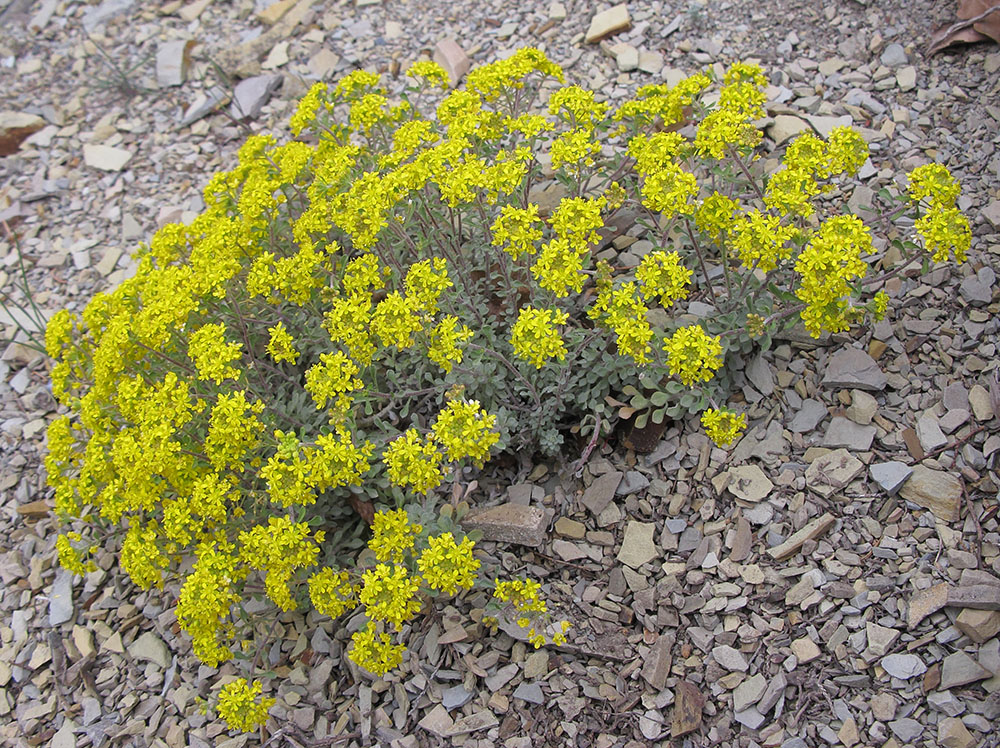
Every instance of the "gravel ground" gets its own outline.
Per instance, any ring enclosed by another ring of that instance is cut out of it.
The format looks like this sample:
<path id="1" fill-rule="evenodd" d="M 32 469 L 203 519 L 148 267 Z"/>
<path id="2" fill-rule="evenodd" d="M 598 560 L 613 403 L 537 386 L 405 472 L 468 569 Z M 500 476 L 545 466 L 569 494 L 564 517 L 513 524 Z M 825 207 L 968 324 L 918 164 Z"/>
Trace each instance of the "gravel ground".
<path id="1" fill-rule="evenodd" d="M 0 217 L 19 232 L 36 300 L 43 309 L 82 308 L 93 293 L 117 284 L 134 269 L 128 251 L 164 223 L 194 216 L 209 175 L 230 165 L 247 130 L 281 132 L 308 83 L 362 67 L 392 73 L 451 37 L 477 65 L 531 43 L 567 67 L 567 78 L 619 101 L 640 86 L 736 59 L 758 58 L 771 76 L 771 138 L 811 117 L 847 117 L 864 132 L 873 153 L 852 206 L 921 162 L 942 161 L 962 183 L 975 240 L 967 262 L 896 280 L 894 315 L 873 329 L 812 345 L 788 340 L 748 366 L 740 380 L 752 428 L 735 450 L 718 451 L 692 426 L 670 428 L 651 455 L 601 443 L 578 480 L 562 464 L 538 464 L 517 477 L 502 499 L 544 507 L 552 524 L 539 548 L 482 544 L 505 569 L 541 577 L 556 608 L 574 622 L 569 646 L 532 651 L 511 635 L 485 636 L 466 616 L 475 599 L 413 625 L 410 658 L 399 673 L 375 682 L 340 661 L 349 627 L 323 619 L 286 617 L 267 658 L 278 676 L 265 685 L 278 700 L 264 736 L 230 735 L 202 704 L 235 670 L 200 667 L 173 617 L 171 593 L 138 593 L 104 554 L 99 570 L 76 580 L 58 569 L 42 467 L 45 424 L 56 415 L 44 361 L 14 343 L 0 359 L 0 743 L 13 746 L 190 746 L 297 745 L 632 746 L 674 743 L 693 746 L 997 746 L 991 727 L 1000 716 L 1000 611 L 1000 560 L 997 398 L 997 269 L 1000 247 L 1000 51 L 980 45 L 926 59 L 920 47 L 953 4 L 929 2 L 629 2 L 631 26 L 595 45 L 583 42 L 594 13 L 609 6 L 586 2 L 485 4 L 474 2 L 290 0 L 278 24 L 265 23 L 252 2 L 157 3 L 0 0 L 1 109 L 40 116 L 42 129 L 0 162 Z M 264 74 L 261 108 L 241 124 L 222 111 L 196 118 L 198 104 L 231 87 L 223 72 L 240 80 Z M 192 65 L 178 86 L 156 57 L 186 40 Z M 11 289 L 17 253 L 0 238 L 0 285 Z"/>

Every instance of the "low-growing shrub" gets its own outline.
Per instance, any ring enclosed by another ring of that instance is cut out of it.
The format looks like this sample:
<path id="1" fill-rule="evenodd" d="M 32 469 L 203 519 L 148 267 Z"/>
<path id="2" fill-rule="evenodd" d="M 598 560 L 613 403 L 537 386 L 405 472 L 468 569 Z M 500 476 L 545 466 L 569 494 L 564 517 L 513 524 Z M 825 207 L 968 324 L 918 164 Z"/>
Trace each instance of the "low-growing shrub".
<path id="1" fill-rule="evenodd" d="M 888 208 L 874 227 L 884 236 L 893 217 L 912 215 L 917 236 L 893 239 L 894 266 L 872 277 L 871 266 L 884 257 L 861 218 L 841 211 L 845 183 L 869 157 L 863 137 L 849 128 L 835 128 L 826 139 L 803 133 L 788 145 L 778 170 L 765 175 L 760 157 L 765 75 L 754 65 L 733 64 L 720 80 L 699 72 L 676 86 L 648 85 L 615 110 L 584 88 L 563 84 L 563 72 L 535 49 L 471 71 L 464 89 L 448 92 L 445 72 L 429 61 L 414 64 L 406 93 L 391 100 L 373 73 L 353 72 L 334 87 L 314 85 L 291 120 L 292 142 L 255 134 L 240 148 L 237 168 L 214 176 L 204 190 L 206 209 L 189 225 L 166 225 L 138 253 L 138 272 L 112 292 L 97 294 L 80 315 L 58 312 L 46 330 L 54 393 L 70 412 L 50 425 L 46 465 L 58 514 L 74 527 L 58 540 L 63 565 L 85 574 L 93 547 L 107 544 L 137 586 L 177 589 L 177 618 L 201 661 L 213 667 L 237 655 L 251 680 L 257 663 L 236 643 L 248 636 L 237 613 L 250 600 L 269 600 L 275 615 L 308 605 L 333 618 L 363 608 L 369 623 L 354 633 L 351 660 L 377 676 L 397 666 L 405 654 L 398 633 L 432 598 L 460 594 L 477 584 L 479 563 L 453 512 L 437 513 L 433 499 L 442 483 L 506 450 L 557 452 L 569 432 L 591 439 L 613 425 L 620 397 L 629 395 L 656 420 L 698 412 L 708 434 L 722 446 L 739 438 L 747 417 L 729 407 L 728 374 L 736 357 L 800 320 L 815 337 L 886 313 L 889 298 L 880 284 L 921 257 L 961 259 L 970 244 L 969 224 L 955 206 L 959 188 L 943 166 L 925 165 L 910 176 L 909 196 L 883 192 Z M 532 644 L 563 640 L 566 624 L 551 620 L 534 580 L 497 580 L 484 622 L 511 621 L 526 627 Z M 240 679 L 223 688 L 217 710 L 234 728 L 251 729 L 267 717 L 259 681 Z M 612 242 L 636 225 L 649 236 L 645 252 L 632 266 L 620 261 Z M 355 517 L 380 505 L 364 555 L 366 525 Z"/>

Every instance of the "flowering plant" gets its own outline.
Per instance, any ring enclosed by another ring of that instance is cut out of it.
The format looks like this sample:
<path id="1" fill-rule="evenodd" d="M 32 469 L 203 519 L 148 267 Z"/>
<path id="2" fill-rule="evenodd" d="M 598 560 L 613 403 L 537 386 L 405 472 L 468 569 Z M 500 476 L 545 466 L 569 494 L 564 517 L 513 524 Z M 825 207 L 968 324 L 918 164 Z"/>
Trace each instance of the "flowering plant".
<path id="1" fill-rule="evenodd" d="M 404 652 L 391 633 L 420 612 L 423 594 L 460 594 L 474 584 L 473 541 L 450 532 L 428 533 L 402 510 L 374 515 L 371 548 L 377 563 L 351 568 L 344 551 L 359 548 L 349 509 L 373 501 L 414 508 L 464 465 L 480 466 L 499 450 L 537 446 L 555 452 L 568 426 L 597 433 L 608 397 L 643 370 L 690 388 L 707 386 L 746 339 L 762 339 L 797 318 L 814 337 L 887 312 L 888 296 L 866 272 L 876 256 L 871 230 L 856 216 L 835 211 L 834 186 L 867 160 L 866 142 L 850 128 L 836 128 L 826 140 L 805 133 L 788 146 L 780 168 L 767 177 L 756 160 L 766 81 L 759 67 L 735 63 L 713 94 L 714 77 L 699 72 L 675 86 L 646 86 L 615 111 L 585 88 L 563 85 L 563 72 L 539 51 L 528 49 L 469 73 L 466 87 L 433 100 L 448 80 L 440 67 L 423 61 L 408 70 L 414 84 L 392 99 L 373 73 L 353 72 L 334 87 L 316 83 L 290 121 L 295 140 L 280 145 L 271 135 L 252 135 L 240 149 L 236 169 L 213 176 L 204 191 L 206 210 L 189 225 L 165 225 L 139 253 L 138 272 L 111 293 L 98 294 L 80 315 L 60 311 L 46 329 L 54 393 L 71 412 L 49 427 L 46 466 L 58 513 L 78 526 L 58 541 L 63 565 L 86 574 L 92 544 L 120 539 L 120 564 L 140 588 L 180 583 L 176 615 L 201 661 L 214 667 L 234 656 L 234 609 L 256 594 L 285 612 L 306 604 L 334 618 L 361 606 L 369 623 L 354 634 L 351 660 L 378 676 L 399 664 Z M 926 208 L 914 227 L 935 260 L 962 258 L 970 243 L 969 224 L 955 206 L 959 189 L 943 167 L 930 164 L 911 175 L 911 201 Z M 494 604 L 528 628 L 531 642 L 562 641 L 532 580 L 498 581 Z M 252 728 L 267 716 L 259 682 L 227 684 L 218 711 L 233 727 Z M 719 390 L 708 397 L 701 423 L 719 444 L 735 441 L 747 422 Z M 903 241 L 899 250 L 913 256 L 918 245 Z"/>

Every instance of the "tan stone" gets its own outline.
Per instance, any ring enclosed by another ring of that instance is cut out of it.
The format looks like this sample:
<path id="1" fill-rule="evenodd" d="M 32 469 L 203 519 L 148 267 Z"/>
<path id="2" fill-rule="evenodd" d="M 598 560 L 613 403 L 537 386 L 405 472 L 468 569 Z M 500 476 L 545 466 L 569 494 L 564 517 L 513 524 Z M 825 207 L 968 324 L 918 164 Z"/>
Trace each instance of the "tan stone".
<path id="1" fill-rule="evenodd" d="M 44 120 L 36 115 L 12 111 L 0 111 L 0 157 L 15 153 L 23 140 L 44 127 Z"/>
<path id="2" fill-rule="evenodd" d="M 466 53 L 454 39 L 446 38 L 437 43 L 433 57 L 433 61 L 440 65 L 448 74 L 452 87 L 456 86 L 471 67 L 471 61 Z"/>
<path id="3" fill-rule="evenodd" d="M 1000 630 L 1000 611 L 975 610 L 967 607 L 961 611 L 956 620 L 956 627 L 976 643 L 984 643 L 995 636 Z"/>
<path id="4" fill-rule="evenodd" d="M 940 471 L 933 470 L 921 464 L 916 464 L 913 473 L 900 490 L 901 497 L 932 511 L 935 516 L 946 522 L 954 522 L 958 521 L 962 500 L 962 481 L 954 475 Z"/>
<path id="5" fill-rule="evenodd" d="M 785 541 L 777 546 L 768 549 L 767 553 L 775 560 L 781 560 L 790 556 L 797 552 L 807 540 L 813 539 L 826 532 L 836 522 L 836 518 L 828 512 L 811 521 L 805 526 L 791 536 Z"/>
<path id="6" fill-rule="evenodd" d="M 954 717 L 948 717 L 941 720 L 938 724 L 938 744 L 947 748 L 974 748 L 977 744 L 977 740 L 967 729 L 961 719 Z"/>
<path id="7" fill-rule="evenodd" d="M 797 659 L 800 664 L 807 663 L 819 657 L 821 652 L 817 644 L 808 637 L 795 640 L 791 643 L 791 648 Z"/>
<path id="8" fill-rule="evenodd" d="M 467 530 L 478 529 L 483 533 L 485 539 L 490 540 L 532 546 L 539 546 L 545 541 L 546 532 L 544 512 L 539 508 L 510 503 L 506 503 L 499 506 L 491 507 L 468 516 L 462 523 Z"/>
<path id="9" fill-rule="evenodd" d="M 909 628 L 914 628 L 927 616 L 939 610 L 948 603 L 948 583 L 941 583 L 924 590 L 921 590 L 914 594 L 909 603 L 907 621 Z"/>
<path id="10" fill-rule="evenodd" d="M 626 29 L 630 27 L 631 21 L 627 5 L 622 3 L 594 15 L 585 37 L 587 43 L 596 42 L 605 37 Z"/>

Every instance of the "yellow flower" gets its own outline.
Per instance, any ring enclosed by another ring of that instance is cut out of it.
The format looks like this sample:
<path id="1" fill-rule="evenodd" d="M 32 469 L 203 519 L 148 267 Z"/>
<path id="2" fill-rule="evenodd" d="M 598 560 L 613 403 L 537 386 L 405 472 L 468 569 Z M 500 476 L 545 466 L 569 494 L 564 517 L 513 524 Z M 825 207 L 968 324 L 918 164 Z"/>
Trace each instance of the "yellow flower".
<path id="1" fill-rule="evenodd" d="M 321 354 L 319 362 L 306 371 L 306 380 L 305 389 L 311 394 L 318 410 L 325 408 L 328 401 L 333 401 L 333 407 L 345 411 L 350 407 L 351 399 L 348 393 L 361 389 L 365 385 L 357 376 L 359 370 L 355 362 L 340 350 L 333 353 Z"/>
<path id="2" fill-rule="evenodd" d="M 424 81 L 432 87 L 439 87 L 446 90 L 449 86 L 449 78 L 447 73 L 443 67 L 436 63 L 428 60 L 414 62 L 406 71 L 407 76 L 415 79 Z"/>
<path id="3" fill-rule="evenodd" d="M 744 413 L 735 413 L 727 410 L 713 409 L 708 409 L 701 415 L 701 422 L 708 436 L 720 447 L 727 446 L 737 439 L 747 424 L 747 419 Z"/>
<path id="4" fill-rule="evenodd" d="M 294 346 L 294 340 L 285 327 L 284 323 L 279 321 L 276 325 L 268 329 L 270 337 L 267 349 L 275 362 L 287 361 L 294 364 L 300 355 Z"/>
<path id="5" fill-rule="evenodd" d="M 696 325 L 679 328 L 665 343 L 663 348 L 668 354 L 667 365 L 671 374 L 678 375 L 682 383 L 686 385 L 711 380 L 715 373 L 722 365 L 722 347 L 718 337 L 708 335 L 701 326 Z"/>
<path id="6" fill-rule="evenodd" d="M 460 401 L 452 400 L 439 413 L 432 427 L 434 438 L 444 449 L 449 460 L 456 461 L 470 456 L 478 465 L 486 461 L 491 447 L 499 441 L 499 435 L 495 430 L 496 416 L 486 413 L 481 407 L 478 401 Z"/>
<path id="7" fill-rule="evenodd" d="M 928 164 L 913 169 L 909 175 L 909 193 L 912 201 L 917 202 L 926 198 L 932 205 L 946 208 L 954 206 L 960 194 L 961 188 L 945 166 L 940 164 Z"/>
<path id="8" fill-rule="evenodd" d="M 230 728 L 245 732 L 249 732 L 256 729 L 267 721 L 267 712 L 275 702 L 275 698 L 263 698 L 258 701 L 257 697 L 262 694 L 262 684 L 255 679 L 250 685 L 245 678 L 238 678 L 222 687 L 219 698 L 218 707 L 218 713 Z"/>
<path id="9" fill-rule="evenodd" d="M 714 191 L 709 197 L 705 198 L 696 210 L 694 215 L 696 226 L 702 231 L 716 241 L 720 240 L 725 232 L 732 230 L 734 214 L 739 210 L 740 206 L 739 202 Z"/>
<path id="10" fill-rule="evenodd" d="M 563 340 L 555 326 L 566 324 L 569 315 L 565 312 L 553 309 L 536 309 L 527 305 L 521 309 L 517 320 L 513 326 L 510 339 L 516 355 L 539 368 L 549 359 L 554 358 L 565 361 L 566 349 Z"/>
<path id="11" fill-rule="evenodd" d="M 373 536 L 368 543 L 369 548 L 374 552 L 378 561 L 386 562 L 401 563 L 408 551 L 412 550 L 415 538 L 421 534 L 422 526 L 418 524 L 411 524 L 405 509 L 390 511 L 380 511 L 375 513 L 372 526 Z"/>
<path id="12" fill-rule="evenodd" d="M 348 656 L 355 664 L 379 677 L 383 676 L 402 662 L 402 655 L 405 650 L 405 645 L 393 645 L 388 634 L 378 632 L 375 626 L 370 623 L 363 629 L 352 634 L 353 646 Z"/>
<path id="13" fill-rule="evenodd" d="M 241 372 L 229 364 L 240 359 L 242 343 L 227 343 L 225 339 L 226 327 L 224 323 L 204 325 L 189 335 L 188 355 L 197 367 L 199 379 L 213 381 L 216 385 L 229 378 L 238 378 Z"/>
<path id="14" fill-rule="evenodd" d="M 424 578 L 431 588 L 453 595 L 460 589 L 470 589 L 474 584 L 476 577 L 475 571 L 480 567 L 480 562 L 473 557 L 474 544 L 468 537 L 464 538 L 460 544 L 456 544 L 452 533 L 448 532 L 428 538 L 428 547 L 422 552 L 418 561 L 418 566 Z"/>
<path id="15" fill-rule="evenodd" d="M 423 440 L 416 429 L 411 428 L 387 446 L 383 455 L 383 460 L 388 470 L 389 478 L 394 485 L 401 487 L 411 486 L 415 492 L 424 494 L 441 484 L 444 476 L 441 466 L 442 456 L 436 444 L 431 440 Z"/>
<path id="16" fill-rule="evenodd" d="M 320 613 L 335 619 L 346 611 L 354 609 L 358 603 L 358 586 L 351 583 L 349 574 L 344 571 L 335 572 L 331 567 L 325 567 L 310 577 L 308 582 L 310 598 L 315 609 Z"/>
<path id="17" fill-rule="evenodd" d="M 647 300 L 659 296 L 660 302 L 664 307 L 669 307 L 673 302 L 687 297 L 692 271 L 683 265 L 677 252 L 666 252 L 658 250 L 644 256 L 636 272 L 636 278 L 640 283 L 641 291 Z"/>
<path id="18" fill-rule="evenodd" d="M 366 607 L 366 613 L 370 619 L 385 621 L 394 625 L 398 631 L 404 622 L 414 617 L 420 610 L 421 604 L 416 595 L 419 589 L 419 581 L 409 576 L 406 569 L 401 566 L 391 567 L 383 562 L 363 574 L 361 590 L 359 596 L 360 602 Z"/>
<path id="19" fill-rule="evenodd" d="M 450 372 L 454 364 L 463 362 L 464 352 L 461 345 L 473 337 L 473 331 L 465 325 L 460 325 L 457 317 L 449 315 L 442 318 L 439 323 L 429 332 L 428 358 L 439 365 L 443 371 Z"/>

